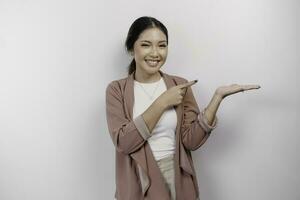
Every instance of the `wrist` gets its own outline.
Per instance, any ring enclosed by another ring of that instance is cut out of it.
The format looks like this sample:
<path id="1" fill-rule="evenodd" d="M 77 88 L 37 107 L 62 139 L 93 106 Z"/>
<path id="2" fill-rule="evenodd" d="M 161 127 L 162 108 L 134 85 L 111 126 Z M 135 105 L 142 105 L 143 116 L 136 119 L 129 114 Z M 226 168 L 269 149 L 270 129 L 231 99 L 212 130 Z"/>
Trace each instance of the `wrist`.
<path id="1" fill-rule="evenodd" d="M 168 105 L 166 102 L 159 98 L 154 101 L 154 102 L 159 108 L 163 110 L 167 109 Z"/>
<path id="2" fill-rule="evenodd" d="M 224 97 L 222 97 L 224 96 L 219 93 L 217 92 L 219 91 L 215 91 L 214 96 L 213 94 L 213 99 L 214 99 L 221 102 Z"/>

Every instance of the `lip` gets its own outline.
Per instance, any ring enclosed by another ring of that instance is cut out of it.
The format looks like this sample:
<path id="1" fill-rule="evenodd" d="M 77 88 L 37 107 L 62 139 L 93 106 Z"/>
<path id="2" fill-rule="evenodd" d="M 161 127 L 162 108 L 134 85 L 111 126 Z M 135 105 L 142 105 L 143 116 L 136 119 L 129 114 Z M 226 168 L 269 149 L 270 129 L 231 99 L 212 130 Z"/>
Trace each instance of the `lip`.
<path id="1" fill-rule="evenodd" d="M 147 61 L 158 61 L 159 63 L 160 60 L 146 59 L 144 60 Z"/>
<path id="2" fill-rule="evenodd" d="M 147 63 L 148 66 L 153 67 L 151 68 L 156 67 L 160 65 L 160 60 L 151 60 L 147 59 L 146 58 L 145 63 Z M 149 62 L 156 62 L 155 66 L 153 66 L 153 65 L 148 63 Z"/>

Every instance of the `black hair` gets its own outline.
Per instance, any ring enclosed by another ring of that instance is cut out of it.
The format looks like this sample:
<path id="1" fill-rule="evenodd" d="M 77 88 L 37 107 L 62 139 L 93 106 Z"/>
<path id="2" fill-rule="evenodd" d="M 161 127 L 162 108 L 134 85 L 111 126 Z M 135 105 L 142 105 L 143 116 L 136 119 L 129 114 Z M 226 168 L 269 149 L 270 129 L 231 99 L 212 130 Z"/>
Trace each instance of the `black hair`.
<path id="1" fill-rule="evenodd" d="M 167 45 L 168 43 L 168 32 L 166 27 L 158 20 L 152 17 L 147 16 L 143 16 L 135 20 L 130 27 L 128 32 L 125 44 L 125 49 L 126 47 L 127 52 L 133 52 L 134 46 L 135 41 L 136 41 L 141 33 L 145 30 L 149 28 L 158 28 L 165 34 L 167 41 Z M 133 59 L 128 67 L 128 74 L 130 74 L 136 70 L 136 65 L 134 57 Z"/>

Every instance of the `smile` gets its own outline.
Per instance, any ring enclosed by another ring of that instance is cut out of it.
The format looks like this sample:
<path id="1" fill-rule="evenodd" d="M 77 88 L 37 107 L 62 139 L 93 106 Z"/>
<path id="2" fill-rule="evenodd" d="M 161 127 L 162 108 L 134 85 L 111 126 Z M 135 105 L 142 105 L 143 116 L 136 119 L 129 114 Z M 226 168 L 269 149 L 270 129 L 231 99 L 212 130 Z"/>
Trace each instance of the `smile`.
<path id="1" fill-rule="evenodd" d="M 159 62 L 159 60 L 145 60 L 147 64 L 153 67 L 157 66 L 157 65 Z"/>

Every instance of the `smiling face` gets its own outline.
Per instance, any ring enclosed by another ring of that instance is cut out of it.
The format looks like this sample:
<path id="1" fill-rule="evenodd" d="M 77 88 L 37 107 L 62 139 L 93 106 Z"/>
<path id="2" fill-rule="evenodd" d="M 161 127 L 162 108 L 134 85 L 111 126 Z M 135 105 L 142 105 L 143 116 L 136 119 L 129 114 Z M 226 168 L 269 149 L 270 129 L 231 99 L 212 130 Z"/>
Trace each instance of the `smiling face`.
<path id="1" fill-rule="evenodd" d="M 136 65 L 136 80 L 143 82 L 152 82 L 158 80 L 160 77 L 159 71 L 162 66 L 165 62 L 167 57 L 168 52 L 168 48 L 166 36 L 160 29 L 156 28 L 149 28 L 142 32 L 139 37 L 134 44 L 134 50 L 133 54 L 135 59 Z"/>

